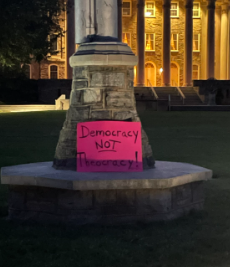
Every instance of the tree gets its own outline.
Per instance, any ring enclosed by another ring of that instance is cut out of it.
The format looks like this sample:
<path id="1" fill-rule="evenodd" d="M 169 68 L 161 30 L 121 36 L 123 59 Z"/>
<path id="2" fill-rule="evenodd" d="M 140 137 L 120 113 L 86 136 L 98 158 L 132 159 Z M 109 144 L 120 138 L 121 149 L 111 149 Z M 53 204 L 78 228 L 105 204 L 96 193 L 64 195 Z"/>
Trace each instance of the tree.
<path id="1" fill-rule="evenodd" d="M 64 34 L 59 24 L 60 16 L 60 12 L 65 9 L 65 4 L 64 0 L 1 0 L 0 3 L 0 66 L 3 68 L 14 68 L 22 64 L 28 63 L 33 59 L 37 61 L 41 61 L 44 58 L 55 53 L 52 49 L 52 39 L 48 36 L 59 36 Z"/>

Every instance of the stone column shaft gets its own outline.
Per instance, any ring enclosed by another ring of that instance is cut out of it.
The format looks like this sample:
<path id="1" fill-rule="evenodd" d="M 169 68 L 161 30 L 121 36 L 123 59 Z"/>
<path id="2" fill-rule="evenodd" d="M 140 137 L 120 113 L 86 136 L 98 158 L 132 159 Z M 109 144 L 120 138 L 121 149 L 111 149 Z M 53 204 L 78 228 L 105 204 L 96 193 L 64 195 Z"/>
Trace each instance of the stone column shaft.
<path id="1" fill-rule="evenodd" d="M 171 69 L 171 49 L 170 45 L 171 35 L 171 27 L 170 10 L 171 4 L 170 0 L 163 0 L 163 85 L 166 86 L 170 86 L 171 80 L 170 82 L 170 78 L 171 74 L 170 75 Z"/>
<path id="2" fill-rule="evenodd" d="M 193 42 L 193 0 L 186 0 L 186 4 L 185 6 L 186 10 L 185 15 L 185 86 L 191 86 L 192 84 L 192 70 Z"/>
<path id="3" fill-rule="evenodd" d="M 214 78 L 214 74 L 215 58 L 215 0 L 209 0 L 208 3 L 207 8 L 208 12 L 207 17 L 207 78 Z"/>
<path id="4" fill-rule="evenodd" d="M 227 50 L 227 60 L 228 58 L 227 67 L 227 79 L 229 79 L 230 81 L 230 4 L 228 7 L 228 26 L 227 24 L 228 30 L 228 35 Z"/>
<path id="5" fill-rule="evenodd" d="M 118 16 L 117 9 L 118 8 L 117 4 L 117 0 L 75 0 L 75 29 L 76 43 L 79 44 L 85 42 L 86 36 L 91 35 L 97 34 L 103 36 L 109 36 L 117 38 L 118 36 L 118 24 L 117 20 Z"/>
<path id="6" fill-rule="evenodd" d="M 145 18 L 144 14 L 145 4 L 145 0 L 138 0 L 137 9 L 137 52 L 138 56 L 137 75 L 137 86 L 144 86 L 145 84 Z"/>
<path id="7" fill-rule="evenodd" d="M 117 0 L 118 6 L 118 37 L 119 41 L 122 41 L 122 0 Z"/>
<path id="8" fill-rule="evenodd" d="M 72 73 L 73 71 L 69 63 L 69 59 L 75 52 L 75 21 L 74 4 L 74 0 L 68 0 L 67 19 L 67 49 L 66 53 L 67 59 L 67 77 L 68 79 L 72 79 Z"/>
<path id="9" fill-rule="evenodd" d="M 221 6 L 221 40 L 220 59 L 220 79 L 222 80 L 226 80 L 227 78 L 227 51 L 228 33 L 228 4 L 225 4 Z"/>

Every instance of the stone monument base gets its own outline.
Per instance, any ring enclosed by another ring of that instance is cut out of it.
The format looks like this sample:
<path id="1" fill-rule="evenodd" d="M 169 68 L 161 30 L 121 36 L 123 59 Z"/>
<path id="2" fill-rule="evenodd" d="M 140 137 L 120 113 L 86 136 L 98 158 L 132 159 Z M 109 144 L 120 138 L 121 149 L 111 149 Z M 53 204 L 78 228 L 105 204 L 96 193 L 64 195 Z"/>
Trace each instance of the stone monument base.
<path id="1" fill-rule="evenodd" d="M 101 224 L 114 224 L 157 221 L 174 219 L 188 213 L 192 210 L 202 210 L 204 201 L 203 185 L 205 180 L 211 179 L 212 175 L 212 171 L 204 168 L 184 163 L 163 162 L 157 161 L 155 169 L 146 170 L 139 173 L 80 173 L 72 171 L 62 171 L 53 169 L 51 162 L 31 164 L 2 168 L 1 178 L 2 184 L 9 184 L 9 219 L 22 221 L 58 223 L 72 223 L 77 225 L 98 223 Z"/>

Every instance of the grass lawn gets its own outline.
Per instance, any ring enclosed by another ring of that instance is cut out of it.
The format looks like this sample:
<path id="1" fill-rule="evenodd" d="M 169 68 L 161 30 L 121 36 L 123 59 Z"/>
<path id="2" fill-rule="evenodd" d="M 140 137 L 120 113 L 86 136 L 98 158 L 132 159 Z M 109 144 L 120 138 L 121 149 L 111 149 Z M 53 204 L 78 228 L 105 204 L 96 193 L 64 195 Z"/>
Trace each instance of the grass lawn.
<path id="1" fill-rule="evenodd" d="M 144 127 L 149 137 L 156 159 L 192 163 L 214 170 L 214 179 L 206 183 L 206 195 L 205 210 L 200 213 L 192 214 L 172 222 L 121 226 L 89 226 L 79 227 L 31 225 L 19 225 L 5 220 L 7 213 L 7 187 L 0 185 L 0 267 L 7 267 L 230 267 L 230 261 L 230 122 L 230 113 L 218 112 L 144 112 L 141 116 Z M 59 133 L 65 117 L 65 112 L 39 112 L 31 113 L 0 114 L 0 167 L 26 163 L 52 160 Z"/>

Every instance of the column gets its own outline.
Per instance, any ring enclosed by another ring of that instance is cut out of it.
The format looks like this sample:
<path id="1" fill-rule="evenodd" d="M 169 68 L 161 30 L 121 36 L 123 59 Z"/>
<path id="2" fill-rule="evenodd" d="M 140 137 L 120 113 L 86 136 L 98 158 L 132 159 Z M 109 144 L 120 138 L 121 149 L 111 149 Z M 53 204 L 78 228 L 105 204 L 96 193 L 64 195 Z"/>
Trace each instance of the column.
<path id="1" fill-rule="evenodd" d="M 193 46 L 193 0 L 186 0 L 185 9 L 185 83 L 184 81 L 185 86 L 191 86 L 192 84 L 192 66 Z"/>
<path id="2" fill-rule="evenodd" d="M 230 80 L 230 5 L 229 3 L 228 10 L 228 37 L 227 52 L 227 56 L 228 60 L 227 67 L 227 79 Z"/>
<path id="3" fill-rule="evenodd" d="M 170 47 L 171 33 L 171 26 L 170 13 L 170 9 L 171 5 L 170 0 L 163 0 L 163 85 L 166 86 L 170 86 L 170 82 L 171 62 L 171 51 Z"/>
<path id="4" fill-rule="evenodd" d="M 220 56 L 221 50 L 220 46 L 221 34 L 221 6 L 216 6 L 215 13 L 215 77 L 216 79 L 220 79 Z"/>
<path id="5" fill-rule="evenodd" d="M 138 56 L 137 75 L 137 86 L 144 86 L 145 84 L 145 13 L 144 15 L 145 9 L 145 0 L 138 0 L 137 5 L 137 52 Z"/>
<path id="6" fill-rule="evenodd" d="M 67 59 L 67 79 L 72 79 L 72 68 L 71 68 L 69 63 L 69 59 L 75 52 L 75 19 L 74 4 L 74 0 L 68 0 L 67 7 L 67 47 L 66 55 Z"/>
<path id="7" fill-rule="evenodd" d="M 221 41 L 220 48 L 221 46 L 220 53 L 220 79 L 222 80 L 226 80 L 227 78 L 227 51 L 228 33 L 228 4 L 224 4 L 222 5 L 221 6 Z"/>
<path id="8" fill-rule="evenodd" d="M 208 1 L 207 10 L 207 78 L 214 78 L 214 74 L 215 58 L 215 0 L 210 0 Z"/>
<path id="9" fill-rule="evenodd" d="M 118 37 L 119 41 L 122 41 L 122 0 L 117 0 L 118 6 Z"/>

